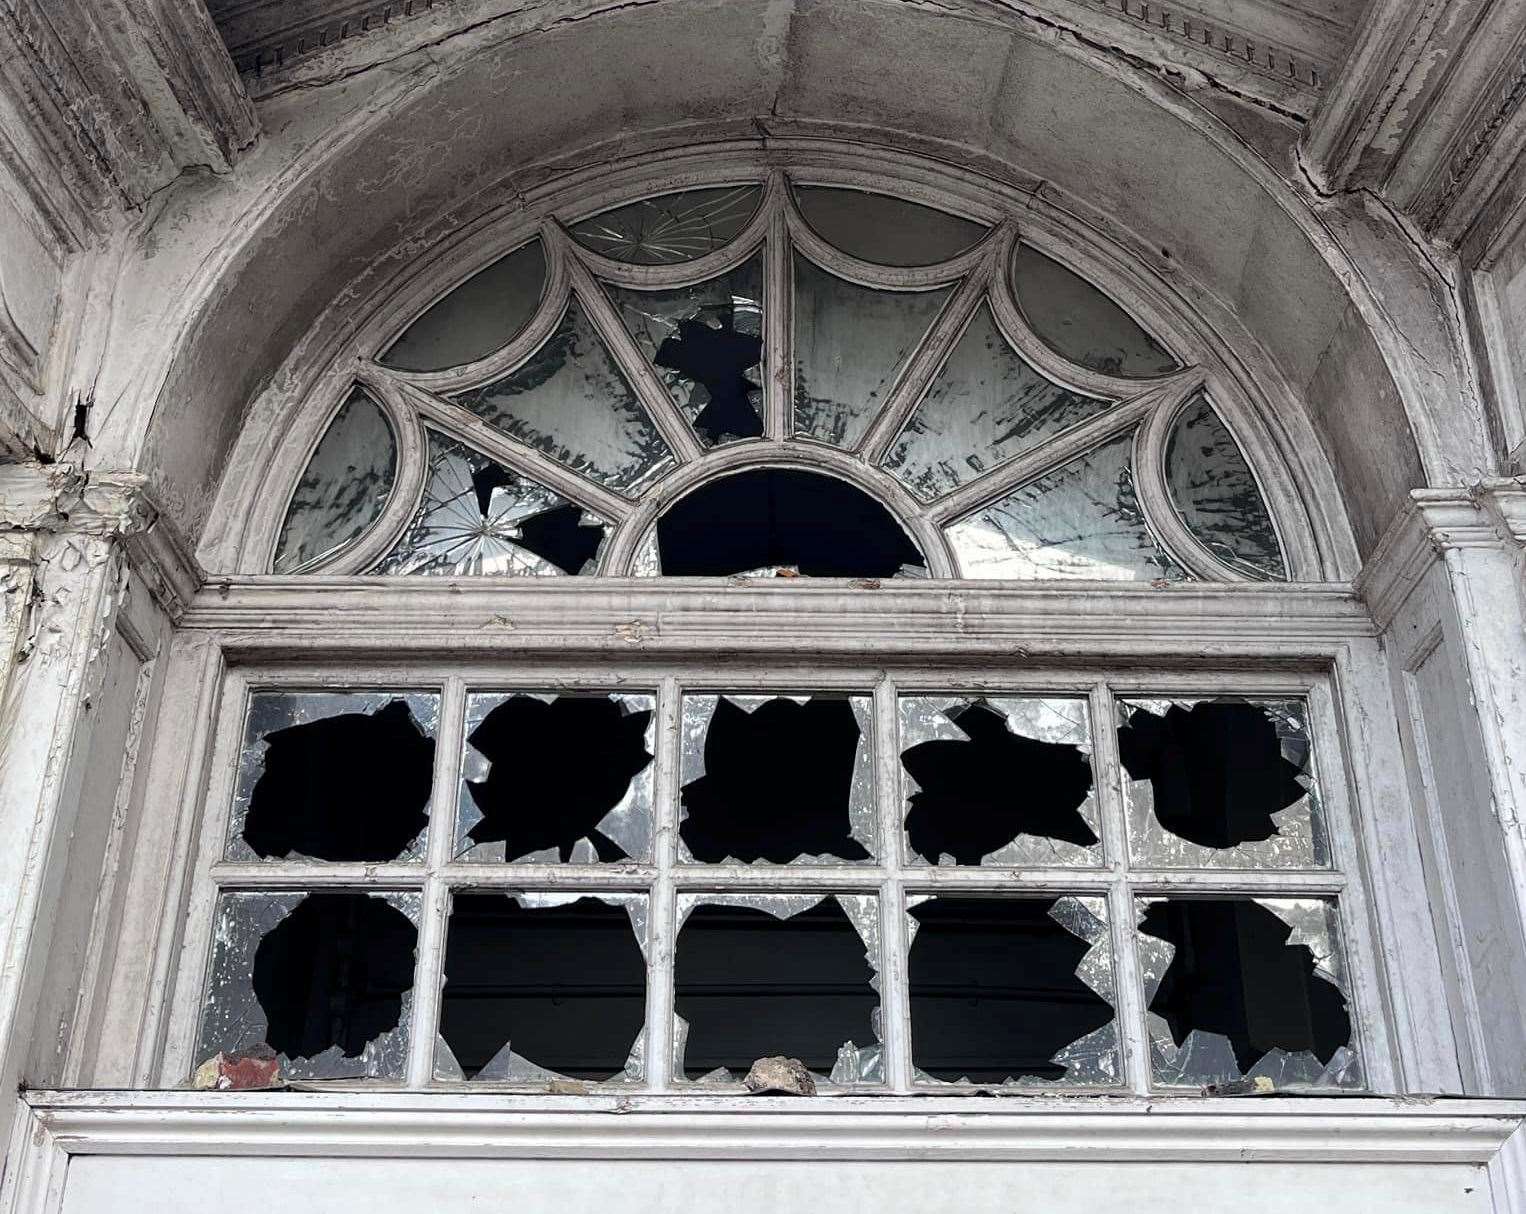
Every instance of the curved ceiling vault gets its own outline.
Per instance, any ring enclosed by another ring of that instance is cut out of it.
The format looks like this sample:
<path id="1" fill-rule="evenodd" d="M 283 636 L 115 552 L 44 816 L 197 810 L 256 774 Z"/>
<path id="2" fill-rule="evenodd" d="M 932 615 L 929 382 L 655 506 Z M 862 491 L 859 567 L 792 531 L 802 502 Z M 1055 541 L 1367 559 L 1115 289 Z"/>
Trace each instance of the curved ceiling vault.
<path id="1" fill-rule="evenodd" d="M 1341 486 L 1358 546 L 1366 552 L 1423 472 L 1393 377 L 1337 273 L 1339 255 L 1293 219 L 1301 204 L 1202 110 L 1157 83 L 1089 63 L 1083 53 L 1018 29 L 986 7 L 961 15 L 896 0 L 649 0 L 571 16 L 532 33 L 486 30 L 320 90 L 303 89 L 262 103 L 266 143 L 230 183 L 220 262 L 203 276 L 155 405 L 140 463 L 169 491 L 166 504 L 191 535 L 200 535 L 215 487 L 249 410 L 308 335 L 323 312 L 384 282 L 404 259 L 548 176 L 644 148 L 771 134 L 826 132 L 916 150 L 1052 193 L 1133 233 L 1165 275 L 1182 274 L 1239 317 L 1307 405 Z"/>

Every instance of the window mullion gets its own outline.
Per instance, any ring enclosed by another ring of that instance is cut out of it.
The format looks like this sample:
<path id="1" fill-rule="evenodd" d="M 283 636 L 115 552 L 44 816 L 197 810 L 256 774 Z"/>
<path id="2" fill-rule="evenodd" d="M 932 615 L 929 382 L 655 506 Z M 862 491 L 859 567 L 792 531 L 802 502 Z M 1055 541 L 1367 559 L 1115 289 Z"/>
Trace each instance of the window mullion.
<path id="1" fill-rule="evenodd" d="M 463 678 L 455 675 L 445 681 L 436 748 L 435 792 L 431 804 L 427 862 L 428 874 L 424 884 L 415 975 L 407 1085 L 416 1089 L 428 1086 L 433 1079 L 436 1036 L 444 977 L 443 966 L 451 890 L 447 880 L 440 875 L 455 850 L 465 711 L 465 687 Z"/>
<path id="2" fill-rule="evenodd" d="M 1127 839 L 1115 726 L 1116 712 L 1110 688 L 1101 681 L 1090 690 L 1089 703 L 1093 743 L 1093 765 L 1107 866 L 1114 877 L 1108 892 L 1109 921 L 1113 951 L 1115 982 L 1115 1011 L 1124 1066 L 1124 1082 L 1136 1092 L 1148 1093 L 1150 1081 L 1149 1051 L 1131 891 L 1127 878 Z"/>
<path id="3" fill-rule="evenodd" d="M 786 215 L 782 208 L 776 207 L 770 217 L 765 253 L 764 302 L 764 355 L 765 365 L 764 420 L 765 436 L 780 443 L 789 437 L 792 428 L 794 379 L 792 345 L 792 255 Z"/>
<path id="4" fill-rule="evenodd" d="M 887 675 L 875 688 L 873 702 L 874 741 L 877 799 L 879 807 L 879 850 L 886 873 L 880 892 L 882 954 L 879 967 L 880 1013 L 884 1079 L 891 1092 L 908 1092 L 911 1088 L 912 1065 L 907 967 L 909 946 L 904 909 L 899 771 L 898 702 L 895 683 Z"/>
<path id="5" fill-rule="evenodd" d="M 677 929 L 673 873 L 676 856 L 678 791 L 682 753 L 681 694 L 677 679 L 663 678 L 657 692 L 656 769 L 653 796 L 653 849 L 658 873 L 651 887 L 648 911 L 646 1033 L 644 1041 L 647 1088 L 665 1092 L 673 1087 L 673 969 Z"/>

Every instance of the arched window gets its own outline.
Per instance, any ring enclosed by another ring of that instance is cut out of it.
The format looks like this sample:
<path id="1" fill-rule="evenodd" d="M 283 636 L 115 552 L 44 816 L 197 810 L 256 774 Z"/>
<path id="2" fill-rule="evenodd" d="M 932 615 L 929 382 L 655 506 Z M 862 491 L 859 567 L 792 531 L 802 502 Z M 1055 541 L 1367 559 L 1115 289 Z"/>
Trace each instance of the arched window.
<path id="1" fill-rule="evenodd" d="M 788 165 L 729 162 L 656 186 L 619 177 L 553 189 L 502 224 L 409 271 L 284 414 L 290 425 L 250 494 L 238 558 L 264 594 L 355 593 L 392 624 L 327 637 L 319 608 L 290 647 L 227 671 L 167 1078 L 219 1054 L 269 1047 L 289 1077 L 583 1093 L 598 1085 L 665 1092 L 752 1089 L 880 1092 L 1193 1088 L 1221 1084 L 1363 1088 L 1391 1073 L 1357 870 L 1361 844 L 1345 786 L 1341 719 L 1324 664 L 1279 638 L 1299 583 L 1322 580 L 1321 544 L 1279 451 L 1271 408 L 1225 343 L 1156 282 L 993 186 L 957 189 L 926 164 L 895 178 L 817 154 Z M 1237 620 L 1266 660 L 1191 645 L 1210 617 Z M 1153 641 L 1128 633 L 1130 612 L 1150 613 Z M 1179 644 L 1158 641 L 1171 602 Z"/>

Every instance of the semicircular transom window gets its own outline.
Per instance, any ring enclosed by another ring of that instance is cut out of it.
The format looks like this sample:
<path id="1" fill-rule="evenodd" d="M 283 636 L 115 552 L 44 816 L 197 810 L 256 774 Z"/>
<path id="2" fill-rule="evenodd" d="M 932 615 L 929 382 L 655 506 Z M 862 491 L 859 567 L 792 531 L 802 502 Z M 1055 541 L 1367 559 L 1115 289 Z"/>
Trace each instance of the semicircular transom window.
<path id="1" fill-rule="evenodd" d="M 555 213 L 429 296 L 360 351 L 359 370 L 301 473 L 272 557 L 274 571 L 468 576 L 709 576 L 940 577 L 1013 580 L 1287 580 L 1290 565 L 1251 461 L 1231 429 L 1252 417 L 1247 393 L 1186 336 L 1158 332 L 1160 310 L 1129 308 L 1127 286 L 1104 288 L 1011 216 L 956 214 L 928 203 L 773 173 L 766 181 L 735 181 L 630 201 L 597 214 Z"/>

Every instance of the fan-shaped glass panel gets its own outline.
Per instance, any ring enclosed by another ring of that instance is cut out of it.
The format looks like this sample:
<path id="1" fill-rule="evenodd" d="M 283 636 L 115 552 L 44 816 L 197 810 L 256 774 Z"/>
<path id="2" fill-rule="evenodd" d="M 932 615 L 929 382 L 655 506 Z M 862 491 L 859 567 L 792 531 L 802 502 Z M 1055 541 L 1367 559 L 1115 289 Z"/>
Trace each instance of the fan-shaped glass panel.
<path id="1" fill-rule="evenodd" d="M 1012 261 L 1012 286 L 1017 302 L 1033 330 L 1051 348 L 1074 363 L 1104 373 L 1122 376 L 1150 376 L 1173 371 L 1180 363 L 1106 294 L 1059 263 L 1027 245 L 1018 245 Z"/>
<path id="2" fill-rule="evenodd" d="M 672 264 L 694 260 L 726 245 L 745 228 L 756 210 L 762 192 L 758 186 L 748 185 L 683 191 L 643 200 L 607 211 L 572 226 L 569 233 L 582 246 L 616 261 L 643 265 Z"/>
<path id="3" fill-rule="evenodd" d="M 985 235 L 987 229 L 982 224 L 899 198 L 850 189 L 802 185 L 794 192 L 802 215 L 819 236 L 845 254 L 882 265 L 903 267 L 931 265 L 947 260 L 969 249 Z"/>
<path id="4" fill-rule="evenodd" d="M 854 447 L 885 400 L 899 370 L 916 348 L 954 288 L 948 287 L 918 292 L 897 292 L 865 288 L 828 273 L 798 255 L 794 264 L 794 340 L 795 374 L 794 424 L 796 433 L 843 447 Z"/>
<path id="5" fill-rule="evenodd" d="M 669 461 L 672 455 L 577 299 L 573 298 L 557 330 L 523 366 L 488 385 L 457 397 L 458 402 L 498 429 L 603 484 L 619 490 L 631 490 Z"/>
<path id="6" fill-rule="evenodd" d="M 607 288 L 629 329 L 676 403 L 684 410 L 707 445 L 763 434 L 762 345 L 762 262 L 756 257 L 725 274 L 691 286 L 661 291 L 642 291 L 614 286 Z"/>
<path id="7" fill-rule="evenodd" d="M 1222 562 L 1253 579 L 1285 580 L 1288 573 L 1276 532 L 1255 478 L 1236 443 L 1204 395 L 1200 394 L 1192 399 L 1174 422 L 1166 450 L 1167 482 L 1177 511 L 1192 534 Z"/>
<path id="8" fill-rule="evenodd" d="M 1186 580 L 1187 574 L 1171 560 L 1149 529 L 1135 493 L 1132 466 L 1132 437 L 1126 436 L 1111 441 L 1026 484 L 976 515 L 946 529 L 963 577 L 979 579 Z"/>
<path id="9" fill-rule="evenodd" d="M 981 306 L 882 463 L 923 500 L 935 498 L 1110 407 L 1110 402 L 1078 393 L 1051 381 L 1019 356 L 1001 334 L 988 305 Z"/>
<path id="10" fill-rule="evenodd" d="M 396 476 L 397 446 L 390 425 L 379 407 L 357 386 L 329 424 L 294 492 L 276 548 L 273 568 L 276 573 L 294 573 L 338 552 L 363 534 L 381 516 Z"/>
<path id="11" fill-rule="evenodd" d="M 546 261 L 541 243 L 537 238 L 506 255 L 451 290 L 408 326 L 378 361 L 404 371 L 430 372 L 471 363 L 503 347 L 524 328 L 534 314 L 543 294 L 546 277 Z"/>
<path id="12" fill-rule="evenodd" d="M 493 461 L 489 457 L 439 433 L 429 431 L 429 470 L 420 507 L 395 545 L 371 571 L 382 574 L 428 574 L 448 576 L 495 575 L 543 576 L 592 572 L 609 528 L 604 523 L 556 492 Z"/>

